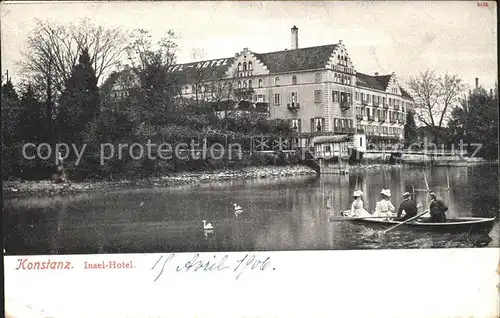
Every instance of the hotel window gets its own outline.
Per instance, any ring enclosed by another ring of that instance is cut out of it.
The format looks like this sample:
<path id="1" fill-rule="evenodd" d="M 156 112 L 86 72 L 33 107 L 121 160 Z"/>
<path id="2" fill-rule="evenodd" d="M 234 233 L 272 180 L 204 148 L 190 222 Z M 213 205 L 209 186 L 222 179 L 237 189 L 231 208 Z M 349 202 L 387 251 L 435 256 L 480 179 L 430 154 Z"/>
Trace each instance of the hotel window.
<path id="1" fill-rule="evenodd" d="M 320 73 L 316 73 L 315 76 L 315 83 L 320 83 L 321 81 L 321 75 Z"/>
<path id="2" fill-rule="evenodd" d="M 367 94 L 367 102 L 370 102 L 371 100 L 371 95 L 369 94 Z"/>
<path id="3" fill-rule="evenodd" d="M 334 127 L 339 127 L 339 121 L 338 123 L 339 119 L 337 118 L 335 118 L 334 121 Z"/>
<path id="4" fill-rule="evenodd" d="M 352 104 L 352 98 L 351 93 L 347 93 L 347 102 L 350 104 Z"/>
<path id="5" fill-rule="evenodd" d="M 361 100 L 362 102 L 365 101 L 364 93 L 361 93 Z"/>
<path id="6" fill-rule="evenodd" d="M 292 76 L 292 85 L 296 85 L 297 83 L 297 78 L 294 74 L 294 76 Z"/>
<path id="7" fill-rule="evenodd" d="M 240 63 L 238 63 L 238 71 L 242 71 L 242 64 Z"/>
<path id="8" fill-rule="evenodd" d="M 249 80 L 248 84 L 249 88 L 252 88 L 252 80 Z"/>
<path id="9" fill-rule="evenodd" d="M 260 102 L 264 102 L 265 98 L 265 95 L 263 94 L 259 94 L 255 97 L 257 97 L 257 101 Z"/>
<path id="10" fill-rule="evenodd" d="M 245 81 L 243 81 L 243 88 L 247 88 L 247 82 Z"/>
<path id="11" fill-rule="evenodd" d="M 298 101 L 298 94 L 296 92 L 292 92 L 291 95 L 291 102 L 293 103 L 297 103 Z"/>
<path id="12" fill-rule="evenodd" d="M 291 119 L 291 126 L 294 131 L 300 132 L 300 119 Z"/>
<path id="13" fill-rule="evenodd" d="M 248 70 L 252 71 L 253 69 L 253 64 L 250 60 L 250 62 L 248 62 Z"/>
<path id="14" fill-rule="evenodd" d="M 340 121 L 341 125 L 341 128 L 344 128 L 345 126 L 345 119 L 341 119 Z"/>
<path id="15" fill-rule="evenodd" d="M 275 93 L 274 96 L 274 104 L 276 105 L 280 105 L 280 95 L 279 93 Z"/>
<path id="16" fill-rule="evenodd" d="M 393 106 L 392 105 L 392 98 L 389 98 L 389 105 Z"/>
<path id="17" fill-rule="evenodd" d="M 245 61 L 243 64 L 243 71 L 246 71 L 247 69 L 247 65 Z"/>
<path id="18" fill-rule="evenodd" d="M 259 78 L 258 85 L 259 88 L 262 87 L 263 81 L 264 80 L 260 79 Z"/>
<path id="19" fill-rule="evenodd" d="M 402 109 L 401 109 L 403 113 L 405 112 L 405 108 L 403 106 Z"/>
<path id="20" fill-rule="evenodd" d="M 346 93 L 344 92 L 340 92 L 340 101 L 342 104 L 346 102 Z"/>
<path id="21" fill-rule="evenodd" d="M 324 118 L 314 118 L 314 130 L 317 131 L 323 131 L 324 121 L 325 121 Z"/>
<path id="22" fill-rule="evenodd" d="M 321 98 L 321 90 L 315 90 L 314 93 L 314 102 L 316 103 L 320 103 L 322 101 Z"/>
<path id="23" fill-rule="evenodd" d="M 351 78 L 352 77 L 348 76 L 348 85 L 351 85 Z"/>
<path id="24" fill-rule="evenodd" d="M 332 102 L 338 102 L 338 92 L 336 91 L 332 91 Z"/>
<path id="25" fill-rule="evenodd" d="M 353 127 L 353 120 L 349 119 L 348 122 L 348 127 L 351 128 Z"/>
<path id="26" fill-rule="evenodd" d="M 357 92 L 355 92 L 355 100 L 358 101 L 359 99 L 359 93 Z"/>
<path id="27" fill-rule="evenodd" d="M 386 97 L 383 97 L 382 100 L 383 105 L 387 104 L 386 103 Z"/>
<path id="28" fill-rule="evenodd" d="M 275 80 L 275 86 L 279 86 L 279 81 L 280 81 L 279 77 L 276 77 Z"/>

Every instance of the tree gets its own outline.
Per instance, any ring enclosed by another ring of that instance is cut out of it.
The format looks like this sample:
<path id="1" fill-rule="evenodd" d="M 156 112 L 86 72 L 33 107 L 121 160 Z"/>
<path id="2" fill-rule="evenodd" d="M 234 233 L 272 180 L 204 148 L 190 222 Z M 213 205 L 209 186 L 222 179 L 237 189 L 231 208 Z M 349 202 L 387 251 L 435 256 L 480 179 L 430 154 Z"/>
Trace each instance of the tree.
<path id="1" fill-rule="evenodd" d="M 426 126 L 431 128 L 435 137 L 434 143 L 438 143 L 438 138 L 440 131 L 445 125 L 449 118 L 452 111 L 457 105 L 459 101 L 459 97 L 464 88 L 462 81 L 457 75 L 451 75 L 447 73 L 442 76 L 435 74 L 435 72 L 427 70 L 416 77 L 410 78 L 408 85 L 415 101 L 415 115 L 417 120 Z"/>
<path id="2" fill-rule="evenodd" d="M 480 152 L 481 156 L 489 158 L 498 158 L 498 94 L 488 94 L 484 88 L 480 87 L 475 89 L 468 97 L 462 101 L 462 107 L 456 109 L 453 113 L 450 122 L 450 127 L 454 132 L 456 137 L 462 139 L 465 143 L 476 142 L 482 145 Z"/>
<path id="3" fill-rule="evenodd" d="M 61 24 L 48 21 L 37 20 L 36 24 L 28 38 L 25 49 L 22 53 L 22 59 L 18 62 L 25 76 L 36 81 L 35 91 L 38 87 L 41 91 L 46 91 L 47 79 L 51 77 L 51 84 L 58 93 L 62 93 L 65 84 L 71 76 L 73 68 L 77 65 L 82 49 L 87 49 L 89 56 L 89 62 L 95 70 L 97 81 L 119 63 L 125 50 L 128 36 L 121 28 L 106 28 L 95 25 L 88 20 L 84 20 L 77 24 Z"/>
<path id="4" fill-rule="evenodd" d="M 88 49 L 84 48 L 79 59 L 79 63 L 74 67 L 71 75 L 65 84 L 66 88 L 61 97 L 57 119 L 57 126 L 60 137 L 64 138 L 63 142 L 80 144 L 82 141 L 81 135 L 89 123 L 96 121 L 99 113 L 99 92 L 97 86 L 97 78 L 92 67 Z"/>
<path id="5" fill-rule="evenodd" d="M 17 134 L 17 129 L 19 113 L 19 101 L 17 92 L 15 90 L 10 78 L 7 78 L 7 82 L 2 85 L 1 94 L 2 116 L 2 156 L 3 160 L 2 165 L 2 175 L 4 179 L 14 176 L 17 176 L 18 168 L 18 162 L 20 151 L 18 152 L 20 143 Z"/>
<path id="6" fill-rule="evenodd" d="M 406 118 L 406 122 L 404 128 L 404 137 L 405 143 L 407 146 L 412 144 L 416 142 L 417 140 L 417 129 L 414 117 L 414 112 L 410 109 L 407 113 Z"/>

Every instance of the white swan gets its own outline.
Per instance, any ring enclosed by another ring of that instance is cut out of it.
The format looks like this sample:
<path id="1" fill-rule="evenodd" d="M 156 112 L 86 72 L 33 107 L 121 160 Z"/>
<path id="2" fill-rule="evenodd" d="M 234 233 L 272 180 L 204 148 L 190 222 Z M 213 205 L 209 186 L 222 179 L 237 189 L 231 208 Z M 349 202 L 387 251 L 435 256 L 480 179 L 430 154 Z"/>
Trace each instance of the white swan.
<path id="1" fill-rule="evenodd" d="M 212 230 L 214 228 L 212 224 L 210 223 L 206 223 L 206 220 L 203 220 L 203 224 L 204 230 Z"/>
<path id="2" fill-rule="evenodd" d="M 243 211 L 242 207 L 238 205 L 235 203 L 233 203 L 235 211 L 234 209 L 234 212 L 236 217 L 239 217 L 237 216 L 243 212 Z"/>

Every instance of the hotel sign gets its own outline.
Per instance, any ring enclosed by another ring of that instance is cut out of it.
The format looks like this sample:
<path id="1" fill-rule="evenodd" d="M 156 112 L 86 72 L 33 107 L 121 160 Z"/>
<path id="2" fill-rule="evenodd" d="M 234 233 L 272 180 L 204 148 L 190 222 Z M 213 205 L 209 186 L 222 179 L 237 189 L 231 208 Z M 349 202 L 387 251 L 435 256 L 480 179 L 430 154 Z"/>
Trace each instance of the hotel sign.
<path id="1" fill-rule="evenodd" d="M 228 64 L 228 59 L 221 59 L 217 60 L 207 61 L 197 62 L 199 63 L 182 64 L 171 66 L 169 67 L 168 72 L 179 72 L 191 68 L 201 69 L 209 67 L 216 67 L 223 66 Z"/>

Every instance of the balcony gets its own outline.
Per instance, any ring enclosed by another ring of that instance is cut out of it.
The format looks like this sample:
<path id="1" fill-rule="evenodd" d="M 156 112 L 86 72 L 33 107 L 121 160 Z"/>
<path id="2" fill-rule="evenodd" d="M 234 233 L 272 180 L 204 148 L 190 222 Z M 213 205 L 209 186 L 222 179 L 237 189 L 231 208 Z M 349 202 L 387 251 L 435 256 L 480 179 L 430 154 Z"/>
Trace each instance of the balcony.
<path id="1" fill-rule="evenodd" d="M 356 130 L 354 127 L 334 127 L 333 130 L 334 133 L 347 134 L 354 134 Z"/>
<path id="2" fill-rule="evenodd" d="M 238 71 L 238 73 L 237 77 L 249 77 L 253 76 L 253 70 L 241 70 L 243 71 Z"/>
<path id="3" fill-rule="evenodd" d="M 368 115 L 367 118 L 368 121 L 375 121 L 375 117 L 372 115 Z"/>
<path id="4" fill-rule="evenodd" d="M 385 117 L 379 117 L 378 120 L 378 122 L 383 123 L 387 120 L 386 119 Z"/>
<path id="5" fill-rule="evenodd" d="M 340 104 L 340 108 L 343 110 L 347 110 L 351 108 L 352 104 L 347 102 L 344 102 Z"/>
<path id="6" fill-rule="evenodd" d="M 379 107 L 379 102 L 377 101 L 373 101 L 373 107 Z"/>
<path id="7" fill-rule="evenodd" d="M 363 120 L 363 117 L 365 117 L 361 114 L 356 114 L 356 119 L 359 120 Z"/>
<path id="8" fill-rule="evenodd" d="M 300 108 L 300 103 L 289 103 L 288 102 L 287 107 L 289 110 L 297 112 Z"/>
<path id="9" fill-rule="evenodd" d="M 398 123 L 398 120 L 395 118 L 391 118 L 390 121 L 390 123 L 394 124 Z"/>
<path id="10" fill-rule="evenodd" d="M 255 102 L 255 107 L 258 112 L 268 112 L 269 110 L 269 103 L 265 102 L 257 102 L 256 104 Z"/>

